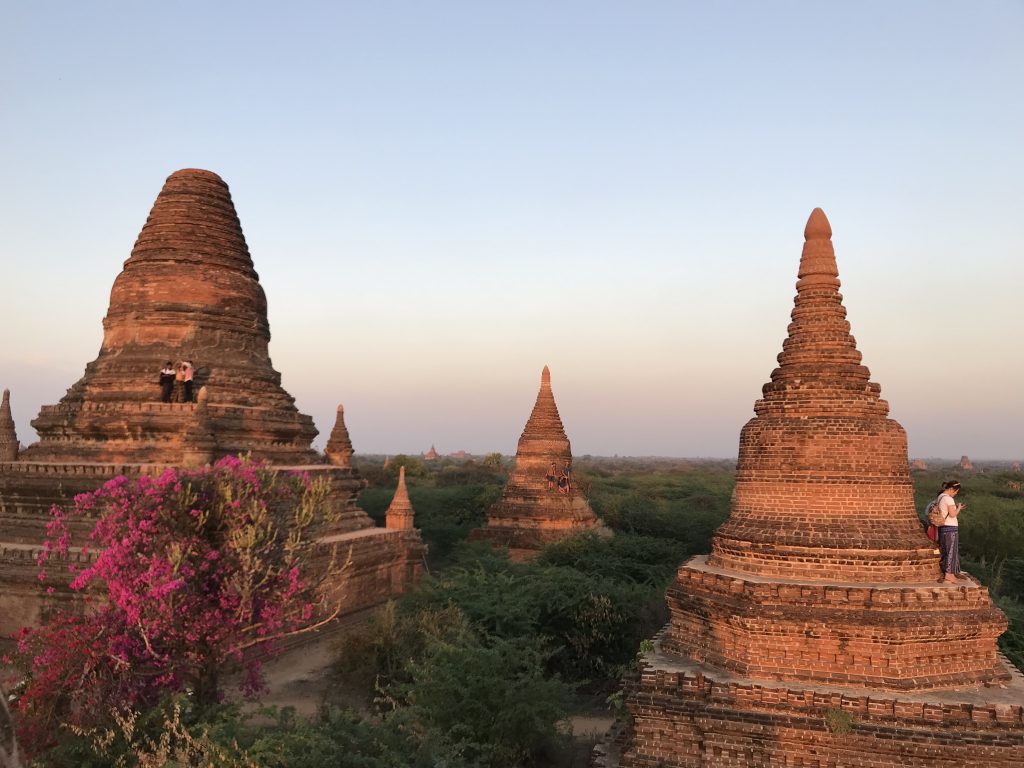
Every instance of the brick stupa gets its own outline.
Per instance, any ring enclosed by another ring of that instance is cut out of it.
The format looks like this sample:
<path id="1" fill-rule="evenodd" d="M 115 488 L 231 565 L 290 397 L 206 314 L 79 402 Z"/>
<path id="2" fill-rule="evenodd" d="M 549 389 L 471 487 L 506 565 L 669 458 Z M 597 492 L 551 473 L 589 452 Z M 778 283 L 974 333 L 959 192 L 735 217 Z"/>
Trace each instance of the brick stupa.
<path id="1" fill-rule="evenodd" d="M 191 361 L 196 371 L 196 387 L 208 386 L 209 412 L 222 454 L 247 452 L 274 463 L 312 463 L 317 457 L 310 445 L 317 432 L 310 417 L 299 413 L 272 365 L 268 349 L 270 336 L 266 301 L 226 184 L 210 171 L 188 169 L 171 174 L 160 193 L 128 259 L 113 285 L 99 354 L 56 406 L 44 406 L 32 424 L 40 439 L 23 453 L 25 461 L 88 461 L 173 464 L 179 461 L 187 404 L 163 404 L 158 398 L 157 373 L 165 361 Z"/>
<path id="2" fill-rule="evenodd" d="M 11 462 L 17 459 L 20 446 L 10 405 L 10 390 L 4 389 L 0 403 L 0 462 Z"/>
<path id="3" fill-rule="evenodd" d="M 310 417 L 299 412 L 270 361 L 267 304 L 226 184 L 213 172 L 190 169 L 172 173 L 161 191 L 127 261 L 112 288 L 99 354 L 57 405 L 44 406 L 33 424 L 40 439 L 13 458 L 6 451 L 0 474 L 0 636 L 36 620 L 40 606 L 35 559 L 52 503 L 68 504 L 78 492 L 87 491 L 120 474 L 156 473 L 169 466 L 199 466 L 229 454 L 246 454 L 280 468 L 301 468 L 329 483 L 329 500 L 336 522 L 323 529 L 322 544 L 338 545 L 342 562 L 352 552 L 344 586 L 345 611 L 357 610 L 382 602 L 403 589 L 421 573 L 423 548 L 418 532 L 377 529 L 355 501 L 365 482 L 350 465 L 351 445 L 346 432 L 347 454 L 332 434 L 333 465 L 310 447 L 317 431 Z M 191 360 L 195 370 L 196 402 L 161 402 L 157 374 L 167 361 Z"/>
<path id="4" fill-rule="evenodd" d="M 399 470 L 399 476 L 395 494 L 385 514 L 386 528 L 393 529 L 405 530 L 414 528 L 414 511 L 408 493 L 405 480 L 405 468 L 403 464 Z"/>
<path id="5" fill-rule="evenodd" d="M 814 768 L 932 768 L 937 765 L 993 768 L 1024 765 L 1024 680 L 997 651 L 996 640 L 1008 624 L 983 587 L 970 577 L 954 585 L 938 584 L 938 557 L 920 528 L 914 508 L 905 432 L 887 416 L 888 408 L 862 363 L 845 316 L 829 224 L 820 208 L 808 219 L 792 321 L 776 368 L 742 433 L 731 515 L 713 537 L 711 556 L 696 556 L 682 566 L 666 595 L 672 618 L 641 663 L 641 675 L 629 685 L 626 704 L 632 719 L 606 753 L 599 749 L 595 765 L 626 767 L 768 766 Z"/>
<path id="6" fill-rule="evenodd" d="M 486 526 L 470 533 L 470 540 L 483 540 L 510 548 L 514 556 L 523 557 L 545 545 L 580 532 L 603 529 L 598 519 L 571 479 L 568 493 L 564 493 L 546 479 L 554 462 L 556 474 L 572 464 L 571 447 L 559 415 L 551 387 L 549 370 L 546 365 L 542 372 L 540 387 L 534 407 L 519 441 L 514 465 L 500 499 L 489 511 Z"/>
<path id="7" fill-rule="evenodd" d="M 343 405 L 338 404 L 335 423 L 325 448 L 325 454 L 331 463 L 344 468 L 351 468 L 351 458 L 354 452 L 349 433 L 344 420 L 344 412 Z"/>

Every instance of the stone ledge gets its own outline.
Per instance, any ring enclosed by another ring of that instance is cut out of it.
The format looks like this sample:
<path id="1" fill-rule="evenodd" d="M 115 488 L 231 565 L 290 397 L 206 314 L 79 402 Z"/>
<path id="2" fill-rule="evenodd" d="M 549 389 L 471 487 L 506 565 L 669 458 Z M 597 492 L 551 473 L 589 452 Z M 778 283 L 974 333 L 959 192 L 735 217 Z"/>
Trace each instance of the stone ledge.
<path id="1" fill-rule="evenodd" d="M 791 606 L 797 603 L 804 608 L 823 607 L 830 608 L 869 609 L 873 611 L 897 611 L 937 604 L 947 607 L 953 605 L 990 604 L 989 590 L 972 577 L 955 584 L 928 582 L 843 582 L 830 579 L 819 581 L 751 574 L 710 565 L 707 555 L 695 555 L 677 570 L 677 584 L 696 583 L 720 594 L 746 597 L 763 605 Z"/>
<path id="2" fill-rule="evenodd" d="M 751 701 L 758 701 L 767 706 L 784 702 L 792 705 L 837 707 L 853 712 L 890 717 L 909 711 L 919 712 L 924 720 L 954 723 L 963 722 L 963 711 L 972 712 L 975 707 L 990 708 L 997 714 L 991 721 L 1024 728 L 1024 675 L 1000 653 L 999 658 L 1008 671 L 1008 681 L 1003 685 L 992 686 L 976 685 L 915 693 L 884 691 L 858 686 L 830 686 L 803 682 L 792 684 L 738 675 L 668 653 L 662 649 L 663 630 L 654 639 L 654 650 L 641 657 L 641 681 L 658 679 L 669 685 L 690 689 L 707 688 L 712 696 L 737 695 Z"/>

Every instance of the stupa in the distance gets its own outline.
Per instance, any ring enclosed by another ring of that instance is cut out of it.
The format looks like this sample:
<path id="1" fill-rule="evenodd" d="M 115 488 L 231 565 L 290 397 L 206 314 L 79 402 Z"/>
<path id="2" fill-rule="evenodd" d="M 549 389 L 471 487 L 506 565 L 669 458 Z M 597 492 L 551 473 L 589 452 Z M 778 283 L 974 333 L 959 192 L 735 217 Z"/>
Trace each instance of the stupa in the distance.
<path id="1" fill-rule="evenodd" d="M 113 476 L 160 472 L 165 467 L 202 465 L 225 455 L 246 454 L 282 469 L 298 467 L 327 480 L 336 523 L 324 528 L 322 543 L 353 551 L 343 588 L 346 612 L 374 605 L 405 589 L 421 573 L 423 546 L 417 531 L 377 528 L 355 502 L 365 482 L 349 464 L 352 451 L 340 406 L 326 459 L 310 446 L 317 431 L 310 417 L 299 412 L 270 361 L 267 304 L 226 184 L 213 172 L 187 168 L 169 176 L 111 292 L 99 354 L 58 404 L 44 406 L 33 423 L 40 440 L 19 452 L 6 449 L 0 455 L 0 636 L 36 621 L 41 604 L 35 557 L 42 542 L 51 504 L 69 504 L 77 493 L 94 489 Z M 167 362 L 190 361 L 195 372 L 193 402 L 163 402 L 157 376 Z"/>
<path id="2" fill-rule="evenodd" d="M 996 641 L 1008 624 L 983 586 L 970 576 L 955 584 L 939 584 L 938 555 L 920 527 L 914 508 L 905 434 L 863 366 L 843 306 L 830 226 L 822 210 L 815 209 L 807 224 L 792 319 L 778 364 L 740 435 L 738 466 L 730 516 L 713 537 L 711 554 L 686 561 L 666 594 L 671 619 L 641 663 L 640 676 L 627 686 L 626 706 L 631 717 L 614 739 L 597 750 L 594 765 L 630 768 L 936 768 L 1007 768 L 1024 765 L 1024 678 L 998 652 Z"/>
<path id="3" fill-rule="evenodd" d="M 470 540 L 486 541 L 509 548 L 514 558 L 524 558 L 548 544 L 584 531 L 606 531 L 577 487 L 572 472 L 571 446 L 561 421 L 551 386 L 549 369 L 546 365 L 542 372 L 541 383 L 534 407 L 519 441 L 514 465 L 500 499 L 489 511 L 486 526 L 470 532 Z"/>

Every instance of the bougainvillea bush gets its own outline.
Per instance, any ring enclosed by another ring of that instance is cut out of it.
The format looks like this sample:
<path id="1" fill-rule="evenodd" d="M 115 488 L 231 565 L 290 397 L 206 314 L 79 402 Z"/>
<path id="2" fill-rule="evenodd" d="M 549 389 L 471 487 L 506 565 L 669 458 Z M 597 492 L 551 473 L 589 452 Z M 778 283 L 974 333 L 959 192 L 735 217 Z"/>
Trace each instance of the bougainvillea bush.
<path id="1" fill-rule="evenodd" d="M 257 462 L 229 457 L 208 468 L 168 471 L 157 477 L 115 478 L 95 492 L 77 496 L 70 510 L 54 507 L 40 564 L 43 581 L 48 567 L 70 569 L 70 587 L 81 599 L 60 601 L 38 627 L 22 629 L 18 644 L 21 666 L 28 673 L 17 702 L 20 739 L 29 752 L 47 747 L 61 723 L 88 727 L 115 708 L 139 710 L 154 705 L 168 693 L 185 692 L 199 703 L 217 701 L 223 674 L 241 671 L 243 693 L 253 694 L 263 686 L 259 659 L 279 650 L 282 639 L 333 618 L 338 608 L 317 603 L 318 585 L 300 571 L 313 531 L 324 518 L 326 487 L 302 474 L 278 473 Z M 78 515 L 97 520 L 87 541 L 73 541 L 71 520 Z M 86 557 L 67 558 L 80 549 Z M 85 562 L 77 571 L 70 561 Z M 335 569 L 320 569 L 320 577 Z"/>

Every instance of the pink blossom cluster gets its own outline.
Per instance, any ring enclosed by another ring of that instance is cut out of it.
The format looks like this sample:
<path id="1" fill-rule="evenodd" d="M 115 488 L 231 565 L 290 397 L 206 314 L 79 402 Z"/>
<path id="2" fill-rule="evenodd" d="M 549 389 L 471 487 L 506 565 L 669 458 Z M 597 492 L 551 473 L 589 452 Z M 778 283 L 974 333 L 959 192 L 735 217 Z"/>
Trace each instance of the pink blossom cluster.
<path id="1" fill-rule="evenodd" d="M 153 704 L 169 692 L 187 691 L 207 701 L 220 695 L 218 681 L 223 672 L 242 670 L 243 692 L 254 695 L 263 686 L 259 657 L 278 651 L 282 638 L 312 622 L 316 610 L 310 589 L 301 576 L 300 560 L 307 545 L 311 517 L 295 511 L 323 499 L 304 475 L 276 473 L 258 462 L 228 456 L 213 466 L 194 470 L 167 470 L 157 477 L 115 478 L 95 492 L 77 496 L 70 511 L 54 506 L 40 563 L 40 579 L 46 579 L 46 565 L 70 567 L 71 581 L 40 626 L 21 630 L 18 650 L 29 679 L 17 703 L 23 743 L 37 748 L 51 737 L 57 720 L 86 724 L 113 706 L 139 708 Z M 97 518 L 86 542 L 74 542 L 72 520 Z M 76 572 L 67 561 L 78 550 L 86 565 Z"/>

